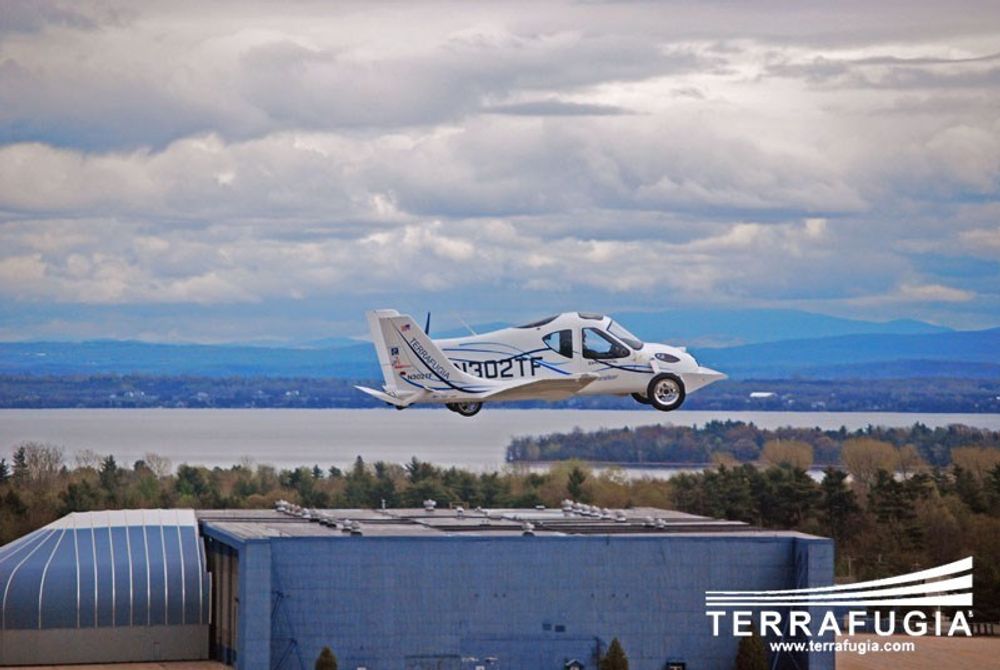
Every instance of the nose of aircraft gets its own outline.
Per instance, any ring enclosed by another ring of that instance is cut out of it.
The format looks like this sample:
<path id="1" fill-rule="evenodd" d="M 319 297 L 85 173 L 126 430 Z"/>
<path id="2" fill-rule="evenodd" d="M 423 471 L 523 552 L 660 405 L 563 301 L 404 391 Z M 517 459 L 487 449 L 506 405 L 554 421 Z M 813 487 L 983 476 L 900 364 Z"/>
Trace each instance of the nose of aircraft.
<path id="1" fill-rule="evenodd" d="M 726 374 L 710 368 L 699 366 L 695 371 L 681 374 L 685 387 L 686 392 L 690 393 L 706 386 L 710 384 L 727 378 Z"/>

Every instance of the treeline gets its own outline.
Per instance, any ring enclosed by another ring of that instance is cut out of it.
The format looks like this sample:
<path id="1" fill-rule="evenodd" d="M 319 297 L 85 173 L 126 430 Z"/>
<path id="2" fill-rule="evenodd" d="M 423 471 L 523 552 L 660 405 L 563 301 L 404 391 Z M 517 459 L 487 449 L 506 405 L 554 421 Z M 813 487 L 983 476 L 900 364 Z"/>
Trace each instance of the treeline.
<path id="1" fill-rule="evenodd" d="M 876 579 L 932 567 L 970 556 L 974 558 L 974 608 L 980 621 L 1000 621 L 1000 451 L 993 451 L 992 468 L 975 471 L 956 465 L 948 469 L 920 470 L 902 479 L 881 468 L 866 480 L 850 479 L 844 471 L 828 467 L 819 483 L 803 470 L 787 464 L 761 468 L 748 464 L 731 467 L 722 466 L 697 474 L 680 474 L 669 480 L 670 500 L 677 509 L 691 513 L 745 521 L 760 527 L 794 529 L 835 539 L 837 574 L 857 580 Z"/>
<path id="2" fill-rule="evenodd" d="M 183 408 L 360 408 L 381 406 L 379 402 L 353 389 L 356 382 L 377 388 L 382 382 L 341 378 L 238 376 L 225 377 L 97 374 L 93 375 L 43 376 L 0 374 L 0 408 L 150 408 L 154 407 Z M 740 411 L 885 411 L 908 412 L 1000 412 L 1000 380 L 961 378 L 923 379 L 813 380 L 799 379 L 757 380 L 724 380 L 688 397 L 684 409 Z M 503 404 L 508 407 L 529 408 L 539 407 L 585 409 L 643 409 L 633 399 L 610 396 L 578 396 L 556 403 L 529 401 Z M 751 392 L 768 391 L 770 396 L 750 398 Z"/>
<path id="3" fill-rule="evenodd" d="M 359 456 L 350 469 L 314 466 L 280 470 L 247 462 L 227 468 L 180 465 L 175 469 L 168 459 L 151 453 L 129 465 L 118 463 L 114 456 L 83 452 L 76 456 L 74 465 L 67 464 L 61 447 L 31 442 L 16 446 L 9 457 L 0 458 L 0 545 L 74 511 L 129 508 L 268 508 L 281 498 L 309 507 L 336 508 L 420 507 L 425 499 L 435 499 L 440 505 L 459 504 L 489 507 L 533 507 L 540 504 L 557 505 L 567 496 L 598 501 L 606 506 L 651 505 L 665 507 L 669 500 L 660 482 L 645 481 L 631 482 L 615 471 L 594 475 L 583 464 L 565 463 L 545 473 L 532 473 L 513 466 L 498 472 L 475 473 L 455 468 L 440 468 L 415 458 L 403 465 L 384 462 L 367 463 Z"/>
<path id="4" fill-rule="evenodd" d="M 1000 431 L 991 431 L 957 424 L 933 429 L 919 422 L 908 428 L 869 427 L 853 431 L 787 427 L 772 430 L 760 428 L 751 423 L 728 421 L 710 421 L 702 427 L 659 425 L 585 432 L 581 431 L 515 438 L 507 448 L 507 462 L 543 462 L 576 459 L 596 462 L 630 464 L 702 464 L 731 461 L 745 463 L 761 460 L 767 443 L 791 442 L 805 444 L 810 450 L 809 463 L 799 463 L 806 468 L 813 464 L 826 465 L 844 465 L 844 447 L 861 439 L 886 444 L 901 451 L 896 453 L 900 463 L 882 462 L 880 466 L 893 470 L 913 464 L 924 463 L 934 466 L 951 465 L 959 448 L 959 458 L 970 456 L 968 450 L 1000 449 Z"/>
<path id="5" fill-rule="evenodd" d="M 227 468 L 181 465 L 175 469 L 167 459 L 151 453 L 127 467 L 110 456 L 83 452 L 68 466 L 59 446 L 24 442 L 0 460 L 0 545 L 71 512 L 104 509 L 167 507 L 214 508 L 268 508 L 281 498 L 309 507 L 338 508 L 418 507 L 429 497 L 442 506 L 459 503 L 469 507 L 555 507 L 566 498 L 610 508 L 650 506 L 743 521 L 760 528 L 795 529 L 835 539 L 837 575 L 855 579 L 879 578 L 937 565 L 971 555 L 975 558 L 975 600 L 978 616 L 990 621 L 1000 620 L 1000 448 L 969 448 L 949 467 L 932 467 L 917 461 L 909 462 L 902 476 L 884 467 L 906 461 L 907 444 L 900 447 L 867 436 L 845 445 L 846 469 L 828 468 L 819 482 L 802 467 L 810 458 L 810 444 L 793 441 L 772 441 L 764 445 L 761 464 L 722 464 L 699 474 L 680 474 L 669 480 L 645 478 L 630 479 L 614 467 L 597 472 L 582 461 L 564 461 L 539 474 L 512 465 L 500 472 L 474 473 L 454 468 L 441 468 L 414 458 L 405 464 L 355 462 L 348 470 L 315 466 L 281 470 L 247 462 Z"/>
<path id="6" fill-rule="evenodd" d="M 336 378 L 209 377 L 118 375 L 41 376 L 22 375 L 18 376 L 0 376 L 0 408 L 21 409 L 54 408 L 295 408 L 380 407 L 380 403 L 356 390 L 352 380 Z"/>

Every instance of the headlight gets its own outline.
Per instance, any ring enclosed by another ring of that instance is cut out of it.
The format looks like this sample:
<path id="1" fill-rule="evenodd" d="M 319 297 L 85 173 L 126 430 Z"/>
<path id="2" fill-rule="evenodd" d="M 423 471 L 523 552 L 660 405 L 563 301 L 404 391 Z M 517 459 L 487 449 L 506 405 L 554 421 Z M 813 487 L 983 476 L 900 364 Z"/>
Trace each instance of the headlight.
<path id="1" fill-rule="evenodd" d="M 654 357 L 658 360 L 669 363 L 676 363 L 681 360 L 677 357 L 669 354 L 663 353 L 656 353 Z"/>

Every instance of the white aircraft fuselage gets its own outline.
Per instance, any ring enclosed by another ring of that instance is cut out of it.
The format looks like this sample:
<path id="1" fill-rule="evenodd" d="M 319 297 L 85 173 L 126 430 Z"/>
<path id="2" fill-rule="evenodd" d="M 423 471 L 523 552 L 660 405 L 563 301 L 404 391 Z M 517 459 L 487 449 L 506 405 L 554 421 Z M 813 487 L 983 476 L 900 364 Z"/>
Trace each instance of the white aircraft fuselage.
<path id="1" fill-rule="evenodd" d="M 605 315 L 570 312 L 523 325 L 463 337 L 432 340 L 409 317 L 390 310 L 378 310 L 367 314 L 386 383 L 382 391 L 359 387 L 363 391 L 399 408 L 420 402 L 445 403 L 452 410 L 467 416 L 477 413 L 483 402 L 532 399 L 555 400 L 575 395 L 632 395 L 637 401 L 667 412 L 680 406 L 687 394 L 726 377 L 722 373 L 701 366 L 683 348 L 643 342 Z"/>

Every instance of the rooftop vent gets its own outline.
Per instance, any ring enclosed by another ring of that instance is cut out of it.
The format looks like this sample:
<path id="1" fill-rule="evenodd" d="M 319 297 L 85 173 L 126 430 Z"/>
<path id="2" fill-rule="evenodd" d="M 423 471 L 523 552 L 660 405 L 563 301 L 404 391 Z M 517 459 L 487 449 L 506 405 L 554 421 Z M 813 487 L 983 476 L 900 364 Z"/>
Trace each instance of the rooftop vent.
<path id="1" fill-rule="evenodd" d="M 423 501 L 423 506 L 426 512 L 433 512 L 436 507 L 436 501 L 432 499 L 427 499 Z"/>
<path id="2" fill-rule="evenodd" d="M 362 531 L 361 524 L 357 521 L 353 521 L 350 526 L 350 534 L 359 536 L 363 534 Z"/>
<path id="3" fill-rule="evenodd" d="M 522 536 L 535 536 L 534 529 L 534 525 L 530 522 L 525 522 L 522 527 Z"/>
<path id="4" fill-rule="evenodd" d="M 619 510 L 615 516 L 615 522 L 622 523 L 628 521 L 624 511 Z"/>
<path id="5" fill-rule="evenodd" d="M 457 506 L 455 510 L 456 516 L 461 517 L 463 517 L 465 511 L 463 506 Z"/>

